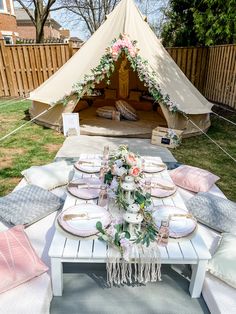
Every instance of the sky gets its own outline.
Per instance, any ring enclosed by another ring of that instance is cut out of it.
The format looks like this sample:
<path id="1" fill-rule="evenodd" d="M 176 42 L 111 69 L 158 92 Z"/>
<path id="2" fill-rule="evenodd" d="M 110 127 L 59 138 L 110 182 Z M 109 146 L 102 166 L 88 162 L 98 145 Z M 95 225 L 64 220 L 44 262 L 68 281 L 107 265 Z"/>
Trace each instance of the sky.
<path id="1" fill-rule="evenodd" d="M 83 40 L 86 40 L 86 35 L 83 29 L 83 27 L 82 23 L 79 23 L 77 18 L 76 15 L 72 15 L 68 16 L 66 10 L 61 10 L 59 11 L 55 11 L 51 14 L 54 19 L 59 22 L 62 26 L 63 27 L 67 29 L 69 28 L 70 29 L 71 37 L 74 36 L 78 37 Z M 149 4 L 149 6 L 147 9 L 148 21 L 151 22 L 155 22 L 159 21 L 162 15 L 162 14 L 159 9 L 163 6 L 167 5 L 168 0 L 147 0 Z M 154 2 L 156 6 L 154 11 L 153 8 L 153 2 Z M 144 7 L 141 8 L 141 12 L 143 8 Z"/>

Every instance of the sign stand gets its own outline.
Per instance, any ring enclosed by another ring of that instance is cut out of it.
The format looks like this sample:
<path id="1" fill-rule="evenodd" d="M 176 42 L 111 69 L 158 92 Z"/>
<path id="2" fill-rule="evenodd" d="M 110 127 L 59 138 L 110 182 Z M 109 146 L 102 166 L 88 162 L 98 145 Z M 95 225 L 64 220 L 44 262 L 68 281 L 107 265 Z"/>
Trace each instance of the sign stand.
<path id="1" fill-rule="evenodd" d="M 64 136 L 71 136 L 75 135 L 76 136 L 80 135 L 80 130 L 79 117 L 79 113 L 62 113 L 63 125 L 63 130 Z"/>

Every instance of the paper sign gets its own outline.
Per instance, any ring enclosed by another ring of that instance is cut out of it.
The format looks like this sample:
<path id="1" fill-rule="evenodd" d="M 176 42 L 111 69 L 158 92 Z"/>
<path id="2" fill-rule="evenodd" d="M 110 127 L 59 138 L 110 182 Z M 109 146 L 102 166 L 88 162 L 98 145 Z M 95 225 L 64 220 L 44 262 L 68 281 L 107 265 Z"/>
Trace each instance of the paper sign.
<path id="1" fill-rule="evenodd" d="M 63 128 L 64 136 L 75 135 L 80 135 L 79 115 L 79 114 L 80 113 L 64 113 L 62 114 L 63 122 Z"/>

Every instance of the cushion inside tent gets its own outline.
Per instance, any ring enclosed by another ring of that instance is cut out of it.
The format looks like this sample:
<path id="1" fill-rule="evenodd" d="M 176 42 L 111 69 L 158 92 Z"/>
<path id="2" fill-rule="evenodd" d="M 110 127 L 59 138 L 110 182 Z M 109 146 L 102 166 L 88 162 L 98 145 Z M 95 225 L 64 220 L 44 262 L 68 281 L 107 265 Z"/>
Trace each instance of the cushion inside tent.
<path id="1" fill-rule="evenodd" d="M 128 137 L 147 138 L 151 138 L 152 131 L 155 127 L 160 126 L 166 126 L 165 120 L 158 112 L 150 111 L 137 111 L 140 120 L 134 121 L 123 120 L 119 121 L 104 118 L 96 116 L 96 109 L 98 108 L 92 106 L 88 109 L 83 110 L 79 113 L 80 117 L 80 122 L 81 134 L 85 135 L 121 137 Z"/>

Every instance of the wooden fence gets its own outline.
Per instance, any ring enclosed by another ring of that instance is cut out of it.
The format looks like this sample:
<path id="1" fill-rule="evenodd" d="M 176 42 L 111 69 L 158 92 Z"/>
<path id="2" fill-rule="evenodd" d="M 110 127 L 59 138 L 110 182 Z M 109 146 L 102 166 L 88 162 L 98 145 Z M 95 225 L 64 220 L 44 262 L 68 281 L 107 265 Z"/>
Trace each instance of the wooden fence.
<path id="1" fill-rule="evenodd" d="M 70 44 L 27 44 L 9 45 L 5 46 L 3 40 L 0 40 L 0 97 L 15 96 L 24 96 L 37 87 L 58 70 L 79 48 L 73 48 Z M 223 45 L 207 48 L 208 47 L 167 48 L 168 52 L 189 79 L 208 100 L 228 105 L 236 109 L 236 45 Z"/>
<path id="2" fill-rule="evenodd" d="M 36 88 L 46 80 L 60 68 L 73 54 L 78 49 L 74 49 L 68 44 L 25 44 L 9 45 L 5 46 L 3 41 L 0 39 L 0 96 L 23 96 L 28 95 L 28 93 Z"/>
<path id="3" fill-rule="evenodd" d="M 194 47 L 182 48 L 167 48 L 167 50 L 171 56 L 185 74 L 189 79 L 207 99 L 214 102 L 228 105 L 236 109 L 236 45 L 219 45 L 221 46 L 203 47 L 198 48 Z"/>

